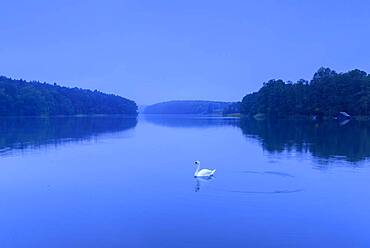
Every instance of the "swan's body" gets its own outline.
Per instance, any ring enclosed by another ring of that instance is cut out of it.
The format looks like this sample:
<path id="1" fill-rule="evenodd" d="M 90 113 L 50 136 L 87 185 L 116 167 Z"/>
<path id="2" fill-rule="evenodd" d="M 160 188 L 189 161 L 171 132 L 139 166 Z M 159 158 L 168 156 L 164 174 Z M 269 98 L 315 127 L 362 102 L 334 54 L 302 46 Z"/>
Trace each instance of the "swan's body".
<path id="1" fill-rule="evenodd" d="M 213 169 L 215 170 L 207 169 L 200 169 L 202 170 L 197 170 L 194 175 L 194 176 L 199 177 L 207 177 L 212 176 L 215 172 L 217 170 Z"/>
<path id="2" fill-rule="evenodd" d="M 213 176 L 216 170 L 217 169 L 209 169 L 203 168 L 205 169 L 200 169 L 200 163 L 199 161 L 195 161 L 195 165 L 197 165 L 197 168 L 194 174 L 194 177 L 209 177 Z"/>

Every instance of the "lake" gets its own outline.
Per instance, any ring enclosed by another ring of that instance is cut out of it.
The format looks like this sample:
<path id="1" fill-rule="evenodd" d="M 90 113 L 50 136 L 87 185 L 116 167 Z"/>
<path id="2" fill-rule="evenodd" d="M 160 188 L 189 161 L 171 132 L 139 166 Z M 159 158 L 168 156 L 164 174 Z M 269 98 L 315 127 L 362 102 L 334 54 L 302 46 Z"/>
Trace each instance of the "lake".
<path id="1" fill-rule="evenodd" d="M 110 117 L 0 118 L 0 222 L 0 247 L 141 247 L 169 248 L 181 247 L 370 247 L 370 199 L 369 195 L 370 183 L 370 123 L 351 121 L 347 123 L 299 121 L 261 121 L 233 118 L 185 116 L 147 116 L 135 118 Z M 193 178 L 195 160 L 200 160 L 202 167 L 217 168 L 215 177 L 207 181 Z"/>

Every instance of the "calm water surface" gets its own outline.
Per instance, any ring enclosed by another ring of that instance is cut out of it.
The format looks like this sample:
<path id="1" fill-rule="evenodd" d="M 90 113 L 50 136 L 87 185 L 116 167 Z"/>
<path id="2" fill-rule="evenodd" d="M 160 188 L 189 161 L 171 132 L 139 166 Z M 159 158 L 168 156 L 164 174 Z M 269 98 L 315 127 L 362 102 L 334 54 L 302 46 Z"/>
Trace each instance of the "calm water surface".
<path id="1" fill-rule="evenodd" d="M 243 120 L 228 118 L 171 116 L 142 116 L 137 119 L 115 117 L 43 118 L 14 118 L 0 119 L 0 247 L 152 247 L 156 248 L 177 247 L 370 247 L 370 170 L 369 166 L 370 148 L 370 123 L 361 123 L 265 121 Z M 200 160 L 203 166 L 217 169 L 216 176 L 211 180 L 195 180 L 193 160 Z"/>

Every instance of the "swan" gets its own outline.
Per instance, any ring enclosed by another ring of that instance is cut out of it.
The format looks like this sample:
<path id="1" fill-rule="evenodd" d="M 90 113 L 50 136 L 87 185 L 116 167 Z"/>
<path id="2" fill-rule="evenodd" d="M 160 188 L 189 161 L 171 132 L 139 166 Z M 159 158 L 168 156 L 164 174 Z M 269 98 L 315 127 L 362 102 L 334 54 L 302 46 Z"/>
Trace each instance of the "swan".
<path id="1" fill-rule="evenodd" d="M 200 169 L 200 161 L 195 161 L 194 163 L 197 167 L 195 173 L 194 172 L 194 177 L 209 177 L 213 176 L 214 172 L 215 174 L 216 169 Z"/>

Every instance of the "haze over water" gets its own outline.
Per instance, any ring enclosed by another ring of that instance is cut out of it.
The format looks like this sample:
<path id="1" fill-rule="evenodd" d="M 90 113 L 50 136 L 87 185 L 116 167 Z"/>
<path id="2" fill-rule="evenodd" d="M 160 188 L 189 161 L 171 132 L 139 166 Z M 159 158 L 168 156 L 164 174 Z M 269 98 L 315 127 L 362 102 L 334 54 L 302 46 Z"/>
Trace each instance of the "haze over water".
<path id="1" fill-rule="evenodd" d="M 25 118 L 1 118 L 0 123 L 0 192 L 1 196 L 0 209 L 1 214 L 0 241 L 3 247 L 207 247 L 368 247 L 370 243 L 368 232 L 370 220 L 368 190 L 370 186 L 368 160 L 370 156 L 370 129 L 368 123 L 351 121 L 347 123 L 330 122 L 262 121 L 232 118 L 188 116 L 141 116 L 137 119 L 114 117 Z M 193 176 L 195 169 L 193 165 L 194 160 L 201 160 L 201 166 L 218 169 L 213 180 L 196 180 Z"/>

